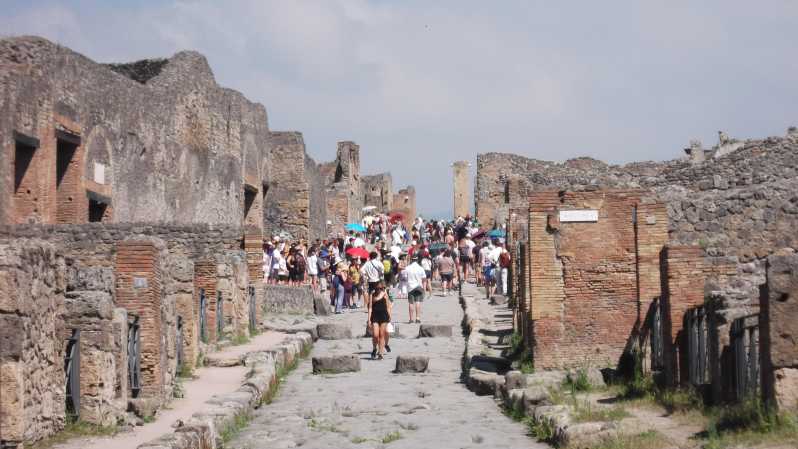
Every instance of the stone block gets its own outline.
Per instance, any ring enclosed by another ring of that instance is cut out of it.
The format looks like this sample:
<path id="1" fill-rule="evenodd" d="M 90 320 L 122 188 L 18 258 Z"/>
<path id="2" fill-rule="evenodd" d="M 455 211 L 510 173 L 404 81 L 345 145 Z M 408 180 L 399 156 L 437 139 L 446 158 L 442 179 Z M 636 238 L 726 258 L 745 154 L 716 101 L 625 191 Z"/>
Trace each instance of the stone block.
<path id="1" fill-rule="evenodd" d="M 520 371 L 510 371 L 505 374 L 505 386 L 507 390 L 521 389 L 526 387 L 526 378 L 524 374 Z"/>
<path id="2" fill-rule="evenodd" d="M 2 361 L 0 364 L 0 412 L 0 433 L 3 437 L 3 440 L 14 441 L 22 441 L 24 438 L 25 424 L 25 414 L 23 409 L 24 397 L 24 384 L 22 374 L 22 366 L 19 362 Z"/>
<path id="3" fill-rule="evenodd" d="M 597 368 L 591 367 L 584 370 L 585 375 L 589 384 L 593 388 L 602 388 L 606 386 L 602 372 Z M 569 370 L 566 375 L 566 381 L 574 383 L 578 381 L 579 376 L 581 376 L 580 370 Z"/>
<path id="4" fill-rule="evenodd" d="M 359 357 L 353 354 L 341 354 L 337 355 L 312 357 L 313 374 L 336 374 L 350 372 L 357 372 L 361 370 L 361 365 Z"/>
<path id="5" fill-rule="evenodd" d="M 332 310 L 328 300 L 320 295 L 314 295 L 314 313 L 319 316 L 328 316 L 332 314 Z"/>
<path id="6" fill-rule="evenodd" d="M 418 338 L 452 337 L 452 325 L 423 324 L 421 323 L 419 330 Z"/>
<path id="7" fill-rule="evenodd" d="M 155 398 L 131 398 L 128 402 L 128 410 L 132 412 L 137 416 L 141 418 L 150 418 L 155 416 L 160 405 L 159 399 Z"/>
<path id="8" fill-rule="evenodd" d="M 0 359 L 10 359 L 19 360 L 22 356 L 24 338 L 20 338 L 24 336 L 23 319 L 16 315 L 10 315 L 2 314 L 0 317 Z"/>
<path id="9" fill-rule="evenodd" d="M 351 328 L 348 324 L 333 323 L 321 323 L 317 325 L 317 334 L 320 339 L 329 340 L 333 340 L 352 339 L 352 334 Z"/>
<path id="10" fill-rule="evenodd" d="M 550 402 L 550 394 L 548 388 L 540 386 L 533 386 L 525 389 L 523 398 L 524 408 L 527 412 L 534 411 L 539 405 L 548 405 Z"/>
<path id="11" fill-rule="evenodd" d="M 775 387 L 775 396 L 776 402 L 780 410 L 785 410 L 793 412 L 798 411 L 798 368 L 782 368 L 774 371 Z"/>
<path id="12" fill-rule="evenodd" d="M 482 371 L 471 367 L 468 374 L 467 385 L 468 389 L 478 395 L 494 395 L 497 390 L 497 385 L 498 379 L 502 379 L 504 378 L 493 373 Z"/>
<path id="13" fill-rule="evenodd" d="M 396 364 L 395 373 L 419 373 L 426 372 L 429 367 L 429 357 L 418 355 L 399 355 L 396 360 Z"/>

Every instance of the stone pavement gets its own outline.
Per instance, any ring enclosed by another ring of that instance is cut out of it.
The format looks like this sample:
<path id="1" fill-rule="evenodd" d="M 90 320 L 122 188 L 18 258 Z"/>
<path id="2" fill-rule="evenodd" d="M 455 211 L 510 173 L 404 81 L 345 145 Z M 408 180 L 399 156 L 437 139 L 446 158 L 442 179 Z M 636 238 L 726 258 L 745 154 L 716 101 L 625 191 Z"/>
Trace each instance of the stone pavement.
<path id="1" fill-rule="evenodd" d="M 404 337 L 391 339 L 392 352 L 382 361 L 370 361 L 371 339 L 364 338 L 366 314 L 361 310 L 331 317 L 329 321 L 350 325 L 354 338 L 343 340 L 318 340 L 311 355 L 355 354 L 361 358 L 361 372 L 332 375 L 327 374 L 313 375 L 310 359 L 303 361 L 295 372 L 288 377 L 274 401 L 256 411 L 249 426 L 229 443 L 228 447 L 245 449 L 287 448 L 291 447 L 316 448 L 463 448 L 482 447 L 505 448 L 548 448 L 527 436 L 525 427 L 503 415 L 491 397 L 480 397 L 468 391 L 462 382 L 461 365 L 465 343 L 460 327 L 463 314 L 456 295 L 446 297 L 434 296 L 425 300 L 422 316 L 424 323 L 452 325 L 453 337 L 417 338 L 420 325 L 408 323 L 407 299 L 397 299 L 394 309 L 394 320 L 399 322 L 398 333 Z M 429 371 L 421 374 L 395 374 L 396 356 L 413 354 L 424 355 L 430 358 Z M 468 284 L 465 289 L 475 289 Z M 478 295 L 475 290 L 467 293 Z"/>

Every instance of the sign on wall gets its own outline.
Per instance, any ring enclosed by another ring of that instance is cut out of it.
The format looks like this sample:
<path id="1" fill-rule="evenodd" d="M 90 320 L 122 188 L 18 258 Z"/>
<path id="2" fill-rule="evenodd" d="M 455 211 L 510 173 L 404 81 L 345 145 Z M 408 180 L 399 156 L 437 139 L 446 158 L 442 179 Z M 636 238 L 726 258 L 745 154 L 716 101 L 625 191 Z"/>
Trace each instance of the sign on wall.
<path id="1" fill-rule="evenodd" d="M 94 162 L 94 181 L 98 184 L 105 184 L 105 165 L 100 163 Z"/>
<path id="2" fill-rule="evenodd" d="M 559 218 L 560 222 L 598 222 L 598 210 L 564 210 L 559 212 Z"/>

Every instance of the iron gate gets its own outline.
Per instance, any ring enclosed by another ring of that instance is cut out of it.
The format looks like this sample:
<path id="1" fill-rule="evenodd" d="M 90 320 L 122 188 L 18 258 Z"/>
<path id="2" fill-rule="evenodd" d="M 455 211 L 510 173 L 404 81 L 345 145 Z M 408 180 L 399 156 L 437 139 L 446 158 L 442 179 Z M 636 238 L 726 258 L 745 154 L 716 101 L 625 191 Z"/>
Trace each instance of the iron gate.
<path id="1" fill-rule="evenodd" d="M 182 316 L 177 316 L 176 341 L 176 354 L 177 366 L 179 372 L 183 364 L 184 357 L 183 348 L 183 321 Z"/>
<path id="2" fill-rule="evenodd" d="M 200 338 L 202 342 L 207 343 L 208 340 L 207 335 L 207 301 L 204 288 L 200 288 L 199 293 L 199 316 Z"/>
<path id="3" fill-rule="evenodd" d="M 223 303 L 222 296 L 221 292 L 217 291 L 216 308 L 216 320 L 217 340 L 220 340 L 221 338 L 224 326 L 224 320 Z"/>
<path id="4" fill-rule="evenodd" d="M 695 386 L 705 385 L 708 381 L 708 337 L 709 326 L 707 321 L 708 317 L 704 306 L 699 306 L 687 311 L 685 321 L 685 330 L 687 334 L 688 344 L 688 357 L 689 379 L 691 384 Z"/>
<path id="5" fill-rule="evenodd" d="M 759 334 L 759 321 L 757 315 L 749 315 L 735 320 L 732 324 L 730 334 L 734 360 L 735 371 L 735 387 L 736 399 L 740 401 L 746 398 L 755 395 L 759 387 L 760 379 Z"/>
<path id="6" fill-rule="evenodd" d="M 66 414 L 69 419 L 77 420 L 80 416 L 80 329 L 72 329 L 72 335 L 66 341 L 67 343 L 64 362 L 65 366 L 66 400 Z"/>
<path id="7" fill-rule="evenodd" d="M 141 360 L 140 351 L 141 351 L 140 338 L 140 328 L 139 317 L 133 317 L 128 326 L 128 378 L 132 397 L 137 398 L 141 390 L 141 368 L 140 364 Z"/>
<path id="8" fill-rule="evenodd" d="M 664 343 L 662 321 L 662 303 L 660 298 L 655 298 L 651 305 L 649 319 L 649 329 L 651 353 L 651 370 L 660 370 L 664 369 Z"/>
<path id="9" fill-rule="evenodd" d="M 254 286 L 249 286 L 249 320 L 250 334 L 254 335 L 257 329 L 257 312 L 256 295 L 256 291 Z"/>

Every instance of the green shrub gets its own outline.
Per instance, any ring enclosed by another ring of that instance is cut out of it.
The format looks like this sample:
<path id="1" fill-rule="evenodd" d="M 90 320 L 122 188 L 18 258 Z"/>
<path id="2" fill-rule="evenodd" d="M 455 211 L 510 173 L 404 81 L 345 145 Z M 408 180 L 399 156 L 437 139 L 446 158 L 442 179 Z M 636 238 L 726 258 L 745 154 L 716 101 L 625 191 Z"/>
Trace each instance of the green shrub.
<path id="1" fill-rule="evenodd" d="M 530 435 L 540 441 L 545 442 L 552 442 L 555 436 L 555 429 L 552 423 L 548 420 L 544 419 L 537 421 L 531 418 L 527 423 Z"/>

